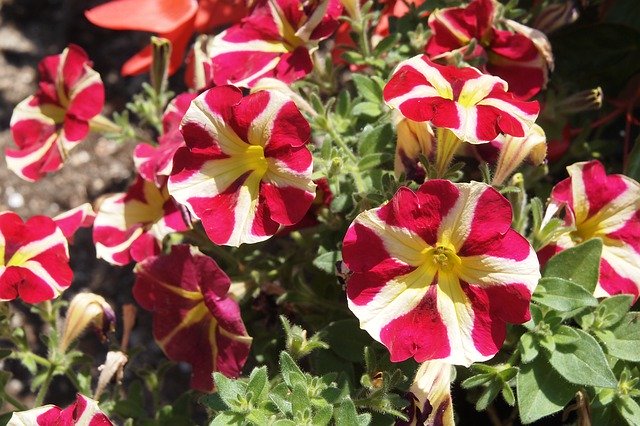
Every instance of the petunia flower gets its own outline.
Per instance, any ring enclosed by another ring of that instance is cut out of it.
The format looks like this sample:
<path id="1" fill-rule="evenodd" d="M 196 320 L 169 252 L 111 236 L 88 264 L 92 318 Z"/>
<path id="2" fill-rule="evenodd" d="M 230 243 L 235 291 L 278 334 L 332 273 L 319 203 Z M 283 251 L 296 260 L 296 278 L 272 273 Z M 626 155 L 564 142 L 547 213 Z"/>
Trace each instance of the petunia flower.
<path id="1" fill-rule="evenodd" d="M 48 56 L 39 63 L 40 82 L 36 94 L 20 102 L 13 111 L 10 124 L 12 136 L 18 149 L 6 148 L 6 159 L 8 168 L 25 180 L 36 181 L 46 174 L 60 169 L 69 152 L 87 136 L 91 125 L 97 124 L 101 117 L 99 115 L 104 104 L 104 86 L 98 73 L 91 68 L 92 64 L 84 50 L 78 46 L 71 44 L 61 54 Z"/>
<path id="2" fill-rule="evenodd" d="M 159 345 L 170 360 L 187 362 L 192 365 L 191 388 L 210 393 L 214 387 L 212 373 L 218 371 L 228 377 L 238 377 L 248 356 L 252 339 L 247 334 L 241 318 L 239 304 L 227 296 L 231 282 L 229 278 L 211 258 L 186 245 L 173 246 L 171 254 L 151 257 L 135 266 L 136 280 L 133 290 L 134 297 L 141 306 L 153 313 L 153 335 Z"/>
<path id="3" fill-rule="evenodd" d="M 553 69 L 553 58 L 549 41 L 543 33 L 510 20 L 498 19 L 498 2 L 494 0 L 475 0 L 463 7 L 452 7 L 434 11 L 429 17 L 428 22 L 432 34 L 425 48 L 426 54 L 434 60 L 443 60 L 449 63 L 457 55 L 469 62 L 479 58 L 483 64 L 483 71 L 498 76 L 507 81 L 513 92 L 522 99 L 528 99 L 537 94 L 547 83 L 549 69 Z M 500 25 L 511 30 L 498 29 Z M 476 43 L 475 48 L 471 49 L 471 43 Z"/>
<path id="4" fill-rule="evenodd" d="M 113 424 L 106 415 L 100 409 L 97 401 L 87 397 L 78 393 L 76 397 L 76 401 L 65 409 L 59 407 L 51 404 L 24 411 L 14 412 L 6 426 L 52 426 L 56 425 L 73 426 L 83 426 L 87 425 L 94 426 L 112 426 Z"/>
<path id="5" fill-rule="evenodd" d="M 125 265 L 133 260 L 139 262 L 150 256 L 158 254 L 164 237 L 171 233 L 183 231 L 189 229 L 183 218 L 182 212 L 168 193 L 166 186 L 159 188 L 153 183 L 138 177 L 126 193 L 120 193 L 108 196 L 99 205 L 94 223 L 93 234 L 97 257 L 101 258 L 115 265 Z"/>
<path id="6" fill-rule="evenodd" d="M 184 139 L 179 129 L 180 123 L 188 108 L 191 102 L 197 95 L 192 93 L 182 93 L 176 97 L 170 102 L 165 111 L 162 118 L 163 134 L 158 138 L 159 144 L 155 146 L 145 143 L 140 143 L 135 147 L 133 155 L 134 163 L 141 177 L 151 182 L 155 182 L 157 186 L 162 186 L 167 180 L 172 168 L 174 154 L 180 146 L 184 146 Z"/>
<path id="7" fill-rule="evenodd" d="M 421 183 L 425 180 L 426 172 L 424 168 L 419 162 L 420 155 L 424 155 L 427 159 L 435 150 L 435 137 L 432 129 L 428 122 L 417 122 L 406 118 L 399 112 L 395 110 L 392 117 L 396 129 L 397 137 L 394 165 L 394 171 L 397 178 L 403 173 L 407 179 Z"/>
<path id="8" fill-rule="evenodd" d="M 44 216 L 34 216 L 25 222 L 15 213 L 9 211 L 0 213 L 0 301 L 8 301 L 19 297 L 25 302 L 33 304 L 38 303 L 55 298 L 71 284 L 72 278 L 72 271 L 69 266 L 69 256 L 67 239 L 61 230 L 51 218 Z"/>
<path id="9" fill-rule="evenodd" d="M 561 236 L 559 240 L 541 249 L 539 253 L 542 263 L 558 252 L 592 238 L 600 238 L 603 243 L 599 280 L 594 293 L 595 297 L 603 297 L 619 294 L 631 294 L 636 300 L 640 293 L 640 184 L 631 178 L 619 174 L 607 175 L 603 165 L 598 161 L 575 163 L 567 168 L 570 177 L 557 184 L 552 190 L 550 208 L 555 209 L 566 207 L 567 213 L 565 219 L 566 225 L 573 230 Z"/>
<path id="10" fill-rule="evenodd" d="M 453 413 L 453 407 L 450 387 L 452 366 L 445 362 L 436 360 L 423 363 L 419 367 L 414 380 L 409 389 L 408 396 L 410 400 L 410 404 L 406 409 L 409 419 L 408 421 L 396 421 L 396 426 L 410 426 L 431 425 L 454 426 Z"/>
<path id="11" fill-rule="evenodd" d="M 477 144 L 490 142 L 500 134 L 524 137 L 538 116 L 539 110 L 539 103 L 518 100 L 509 92 L 507 83 L 498 77 L 482 74 L 478 69 L 471 67 L 457 68 L 453 66 L 444 66 L 432 62 L 424 55 L 419 55 L 400 63 L 383 91 L 383 98 L 389 106 L 399 110 L 406 119 L 418 122 L 428 122 L 435 128 L 436 152 L 436 167 L 442 177 L 450 161 L 462 142 Z"/>
<path id="12" fill-rule="evenodd" d="M 243 87 L 250 87 L 261 77 L 273 77 L 288 83 L 302 78 L 312 71 L 313 65 L 311 55 L 318 47 L 319 42 L 331 36 L 339 26 L 338 18 L 342 12 L 343 7 L 339 0 L 319 0 L 311 2 L 304 2 L 300 0 L 259 0 L 249 15 L 238 24 L 234 25 L 211 40 L 208 49 L 212 56 L 213 80 L 216 85 L 232 84 Z"/>
<path id="13" fill-rule="evenodd" d="M 478 182 L 454 184 L 446 180 L 428 180 L 415 192 L 403 186 L 386 205 L 359 214 L 349 228 L 343 242 L 343 261 L 352 272 L 347 282 L 348 305 L 360 322 L 360 326 L 389 349 L 391 361 L 397 362 L 412 358 L 419 362 L 438 359 L 451 364 L 466 365 L 491 358 L 500 349 L 505 337 L 507 323 L 524 323 L 530 318 L 529 305 L 531 295 L 540 277 L 539 264 L 534 251 L 526 239 L 511 229 L 512 211 L 509 202 L 492 187 Z"/>
<path id="14" fill-rule="evenodd" d="M 54 217 L 53 220 L 63 233 L 66 238 L 71 242 L 75 233 L 79 228 L 92 226 L 95 218 L 95 214 L 90 203 L 84 203 L 84 204 L 62 213 Z"/>
<path id="15" fill-rule="evenodd" d="M 182 131 L 187 146 L 178 150 L 173 160 L 174 166 L 168 185 L 170 194 L 189 209 L 192 215 L 200 219 L 209 238 L 216 244 L 236 246 L 266 240 L 277 232 L 280 227 L 298 223 L 309 209 L 315 197 L 315 185 L 311 179 L 312 156 L 306 144 L 310 137 L 310 127 L 292 100 L 278 92 L 262 91 L 243 97 L 240 90 L 232 86 L 221 86 L 206 91 L 193 101 L 183 120 Z"/>
<path id="16" fill-rule="evenodd" d="M 78 293 L 71 301 L 66 313 L 64 326 L 62 335 L 59 342 L 59 348 L 61 352 L 65 352 L 71 343 L 77 339 L 84 331 L 87 327 L 91 325 L 102 342 L 108 339 L 107 334 L 115 330 L 116 317 L 113 309 L 102 296 L 91 293 Z"/>
<path id="17" fill-rule="evenodd" d="M 197 2 L 193 0 L 114 0 L 85 11 L 85 15 L 89 21 L 98 26 L 115 30 L 133 30 L 150 32 L 169 40 L 172 45 L 172 50 L 169 68 L 169 74 L 174 74 L 183 63 L 185 50 L 194 32 L 205 33 L 216 27 L 237 22 L 247 13 L 246 2 L 242 0 L 201 0 Z M 140 74 L 150 68 L 152 56 L 151 47 L 148 46 L 128 60 L 123 66 L 121 72 L 124 76 Z"/>

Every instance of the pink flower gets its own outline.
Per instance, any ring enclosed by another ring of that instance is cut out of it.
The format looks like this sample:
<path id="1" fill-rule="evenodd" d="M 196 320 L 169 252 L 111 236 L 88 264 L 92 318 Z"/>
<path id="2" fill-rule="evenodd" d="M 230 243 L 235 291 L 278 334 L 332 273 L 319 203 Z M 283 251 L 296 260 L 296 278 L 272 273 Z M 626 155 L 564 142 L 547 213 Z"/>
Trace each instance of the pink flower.
<path id="1" fill-rule="evenodd" d="M 7 167 L 25 180 L 36 181 L 46 174 L 60 169 L 70 150 L 83 140 L 88 133 L 92 119 L 100 114 L 104 103 L 104 87 L 98 73 L 91 68 L 92 64 L 87 55 L 79 46 L 71 44 L 60 54 L 45 57 L 39 64 L 40 81 L 38 90 L 35 95 L 29 97 L 15 107 L 11 120 L 11 132 L 18 149 L 6 149 Z"/>
<path id="2" fill-rule="evenodd" d="M 169 182 L 169 192 L 179 202 L 188 207 L 192 215 L 200 219 L 209 238 L 216 244 L 236 246 L 266 240 L 276 233 L 281 226 L 295 224 L 303 218 L 315 198 L 315 185 L 311 179 L 312 156 L 306 144 L 310 137 L 310 127 L 292 100 L 276 91 L 261 91 L 243 97 L 239 89 L 232 86 L 221 86 L 206 91 L 193 101 L 183 120 L 182 131 L 187 146 L 178 150 L 174 158 L 174 166 Z"/>
<path id="3" fill-rule="evenodd" d="M 184 139 L 179 129 L 180 123 L 191 102 L 198 95 L 191 93 L 184 93 L 179 95 L 170 102 L 165 111 L 162 118 L 163 130 L 163 134 L 158 138 L 159 144 L 155 146 L 145 143 L 138 144 L 135 148 L 133 156 L 134 162 L 141 177 L 151 182 L 155 182 L 157 186 L 162 186 L 167 180 L 172 168 L 174 154 L 180 146 L 184 146 Z"/>
<path id="4" fill-rule="evenodd" d="M 72 278 L 72 272 L 69 266 L 69 257 L 67 239 L 61 230 L 51 218 L 44 216 L 34 216 L 25 222 L 16 214 L 12 212 L 1 212 L 0 217 L 0 301 L 12 300 L 19 297 L 25 302 L 33 304 L 38 303 L 55 298 L 71 284 Z"/>
<path id="5" fill-rule="evenodd" d="M 505 337 L 507 323 L 524 323 L 530 318 L 529 305 L 532 292 L 540 278 L 539 265 L 535 253 L 526 239 L 510 228 L 512 212 L 509 202 L 492 187 L 478 182 L 455 184 L 445 180 L 429 180 L 415 192 L 405 187 L 401 188 L 386 205 L 359 214 L 349 228 L 344 239 L 343 258 L 346 265 L 353 273 L 347 281 L 348 306 L 360 321 L 360 326 L 389 349 L 392 361 L 397 362 L 413 357 L 418 362 L 437 359 L 453 364 L 468 365 L 491 358 L 500 349 Z"/>
<path id="6" fill-rule="evenodd" d="M 126 193 L 119 193 L 106 197 L 99 205 L 94 223 L 93 235 L 97 256 L 115 265 L 124 265 L 134 260 L 139 262 L 150 256 L 159 254 L 163 238 L 173 232 L 180 232 L 189 228 L 184 221 L 181 211 L 168 193 L 166 185 L 159 188 L 153 183 L 138 177 Z"/>
<path id="7" fill-rule="evenodd" d="M 14 426 L 83 426 L 87 425 L 92 426 L 112 426 L 113 424 L 106 415 L 102 412 L 98 406 L 98 402 L 81 394 L 77 394 L 75 402 L 66 408 L 62 409 L 54 405 L 48 405 L 24 411 L 14 412 L 7 425 Z"/>
<path id="8" fill-rule="evenodd" d="M 522 99 L 529 99 L 540 91 L 546 84 L 548 77 L 548 70 L 553 68 L 553 58 L 549 42 L 543 33 L 510 20 L 502 20 L 501 24 L 512 31 L 498 29 L 497 7 L 499 3 L 493 0 L 475 0 L 464 7 L 454 7 L 437 10 L 430 15 L 428 21 L 432 34 L 424 50 L 431 59 L 451 60 L 455 53 L 468 55 L 464 59 L 468 61 L 479 58 L 486 62 L 483 67 L 486 72 L 500 77 L 508 82 L 512 92 Z M 477 43 L 476 48 L 469 55 L 467 51 L 472 40 Z"/>
<path id="9" fill-rule="evenodd" d="M 343 8 L 339 0 L 321 0 L 310 2 L 303 2 L 299 0 L 259 0 L 249 15 L 240 22 L 217 36 L 210 42 L 209 51 L 212 56 L 213 75 L 214 83 L 218 85 L 232 84 L 244 87 L 251 87 L 255 81 L 263 77 L 273 77 L 288 83 L 302 78 L 313 69 L 311 54 L 318 47 L 318 43 L 332 35 L 339 26 L 338 18 Z"/>
<path id="10" fill-rule="evenodd" d="M 173 246 L 171 254 L 152 257 L 138 264 L 135 270 L 137 278 L 133 290 L 136 301 L 144 308 L 153 312 L 153 335 L 168 358 L 175 361 L 185 361 L 193 366 L 191 386 L 200 391 L 211 392 L 214 386 L 212 374 L 215 370 L 229 377 L 238 377 L 248 356 L 252 338 L 247 335 L 241 316 L 238 304 L 227 295 L 231 282 L 229 278 L 218 266 L 214 260 L 185 245 Z"/>
<path id="11" fill-rule="evenodd" d="M 577 163 L 567 167 L 570 177 L 560 182 L 553 188 L 551 196 L 551 208 L 556 210 L 566 205 L 567 213 L 565 219 L 566 225 L 573 229 L 554 243 L 545 247 L 539 251 L 540 258 L 545 262 L 553 254 L 592 238 L 600 238 L 603 243 L 599 280 L 594 293 L 595 297 L 603 297 L 619 294 L 631 294 L 636 300 L 640 293 L 640 184 L 634 180 L 623 175 L 607 175 L 603 165 L 597 160 L 587 162 Z"/>

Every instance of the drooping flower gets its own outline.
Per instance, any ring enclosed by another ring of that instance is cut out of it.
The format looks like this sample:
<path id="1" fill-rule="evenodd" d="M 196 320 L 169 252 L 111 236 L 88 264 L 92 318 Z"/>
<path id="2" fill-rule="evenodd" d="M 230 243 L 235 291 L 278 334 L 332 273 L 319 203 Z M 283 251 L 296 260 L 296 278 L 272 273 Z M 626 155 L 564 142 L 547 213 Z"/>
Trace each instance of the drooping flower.
<path id="1" fill-rule="evenodd" d="M 405 187 L 401 188 L 388 203 L 380 207 L 360 213 L 348 229 L 343 246 L 343 261 L 352 272 L 347 282 L 347 296 L 350 309 L 360 321 L 360 326 L 389 349 L 392 362 L 398 362 L 413 357 L 418 363 L 439 358 L 447 363 L 465 365 L 491 358 L 500 348 L 505 338 L 506 323 L 522 323 L 530 319 L 529 304 L 532 292 L 540 277 L 539 266 L 535 253 L 526 239 L 510 228 L 512 212 L 509 202 L 492 187 L 478 182 L 454 184 L 446 180 L 429 180 L 415 192 Z"/>
<path id="2" fill-rule="evenodd" d="M 99 205 L 94 223 L 93 236 L 97 256 L 115 265 L 124 265 L 132 261 L 141 261 L 148 257 L 160 253 L 162 239 L 170 233 L 183 231 L 189 229 L 183 218 L 182 212 L 168 193 L 166 186 L 159 188 L 153 183 L 138 177 L 126 193 L 120 193 L 108 196 Z"/>
<path id="3" fill-rule="evenodd" d="M 567 168 L 570 177 L 560 182 L 552 189 L 550 206 L 557 209 L 565 206 L 567 211 L 565 219 L 566 225 L 573 230 L 565 234 L 556 242 L 540 250 L 539 254 L 543 262 L 555 253 L 592 238 L 600 238 L 603 243 L 599 280 L 594 293 L 595 297 L 603 297 L 619 294 L 631 294 L 636 300 L 640 293 L 640 184 L 631 178 L 619 174 L 607 175 L 603 165 L 597 160 L 587 162 L 575 163 Z"/>
<path id="4" fill-rule="evenodd" d="M 95 218 L 95 214 L 90 203 L 84 203 L 84 204 L 62 213 L 54 217 L 53 220 L 63 233 L 66 238 L 71 242 L 75 233 L 79 228 L 92 226 Z"/>
<path id="5" fill-rule="evenodd" d="M 59 348 L 62 352 L 66 351 L 70 344 L 79 337 L 84 330 L 91 324 L 101 340 L 106 341 L 108 332 L 114 331 L 116 318 L 114 310 L 106 301 L 103 297 L 92 293 L 78 293 L 71 301 L 65 317 L 64 329 L 59 344 Z"/>
<path id="6" fill-rule="evenodd" d="M 194 32 L 205 33 L 216 27 L 239 21 L 247 13 L 246 2 L 242 0 L 201 0 L 197 2 L 193 0 L 114 0 L 85 11 L 85 15 L 89 21 L 98 26 L 116 30 L 132 30 L 152 32 L 163 38 L 168 39 L 172 45 L 172 50 L 169 69 L 169 74 L 175 73 L 183 62 L 185 50 Z M 147 46 L 123 65 L 121 72 L 124 76 L 139 74 L 149 69 L 152 57 L 151 47 Z"/>
<path id="7" fill-rule="evenodd" d="M 429 17 L 428 23 L 432 33 L 424 51 L 434 60 L 451 61 L 457 55 L 462 55 L 465 60 L 469 61 L 480 58 L 484 63 L 482 68 L 488 73 L 500 77 L 508 82 L 512 92 L 522 99 L 528 99 L 535 95 L 546 85 L 549 69 L 553 69 L 553 58 L 549 41 L 543 33 L 510 20 L 499 20 L 497 10 L 499 3 L 493 0 L 475 0 L 463 7 L 452 7 L 434 11 Z M 476 42 L 475 48 L 469 53 L 471 41 Z M 498 23 L 510 29 L 509 31 L 498 28 Z"/>
<path id="8" fill-rule="evenodd" d="M 60 425 L 69 426 L 112 426 L 113 424 L 105 414 L 100 409 L 97 401 L 87 397 L 78 393 L 76 397 L 76 401 L 71 405 L 64 409 L 54 405 L 47 405 L 24 411 L 14 412 L 6 426 L 56 426 Z"/>
<path id="9" fill-rule="evenodd" d="M 141 177 L 151 182 L 155 182 L 159 186 L 165 184 L 172 168 L 174 154 L 180 146 L 184 146 L 184 139 L 179 129 L 180 123 L 188 108 L 191 102 L 197 95 L 192 93 L 184 93 L 179 95 L 170 102 L 165 111 L 162 119 L 163 133 L 158 139 L 159 144 L 156 146 L 145 143 L 141 143 L 136 146 L 133 155 L 134 163 Z"/>
<path id="10" fill-rule="evenodd" d="M 7 167 L 26 181 L 36 181 L 46 174 L 60 169 L 70 150 L 83 140 L 88 133 L 93 120 L 97 120 L 104 104 L 104 86 L 98 73 L 91 68 L 92 64 L 84 50 L 78 46 L 71 44 L 60 54 L 47 56 L 39 64 L 40 82 L 36 94 L 20 102 L 13 111 L 10 124 L 12 136 L 18 149 L 6 149 Z"/>
<path id="11" fill-rule="evenodd" d="M 51 218 L 44 216 L 34 216 L 25 222 L 15 213 L 9 211 L 0 213 L 0 301 L 7 301 L 20 297 L 23 301 L 33 304 L 38 303 L 55 298 L 71 284 L 72 272 L 69 266 L 69 256 L 67 239 L 61 230 Z"/>
<path id="12" fill-rule="evenodd" d="M 302 219 L 315 197 L 315 185 L 311 178 L 312 156 L 306 144 L 310 137 L 310 128 L 292 100 L 276 91 L 262 91 L 243 97 L 240 90 L 232 86 L 221 86 L 206 91 L 193 101 L 183 120 L 182 131 L 187 146 L 178 150 L 174 158 L 174 166 L 169 182 L 169 192 L 179 202 L 187 206 L 193 215 L 201 220 L 207 235 L 216 244 L 236 246 L 265 240 L 276 233 L 281 225 L 292 225 Z"/>
<path id="13" fill-rule="evenodd" d="M 213 390 L 212 372 L 217 371 L 229 377 L 238 377 L 248 356 L 251 340 L 244 327 L 237 302 L 227 296 L 231 282 L 229 278 L 218 266 L 214 260 L 185 245 L 173 246 L 171 254 L 152 257 L 136 265 L 136 281 L 132 292 L 136 300 L 143 308 L 153 312 L 153 336 L 168 358 L 175 361 L 185 361 L 193 366 L 191 385 L 194 389 L 209 392 Z"/>
<path id="14" fill-rule="evenodd" d="M 454 426 L 452 401 L 450 387 L 452 366 L 445 362 L 434 360 L 421 364 L 408 393 L 410 400 L 410 405 L 405 409 L 409 417 L 408 421 L 397 421 L 395 426 L 416 426 L 427 425 Z"/>
<path id="15" fill-rule="evenodd" d="M 338 18 L 342 11 L 343 7 L 339 0 L 318 0 L 310 2 L 304 2 L 300 0 L 259 0 L 250 14 L 239 23 L 231 27 L 211 40 L 208 50 L 212 54 L 213 78 L 216 85 L 232 84 L 243 87 L 251 87 L 255 81 L 263 77 L 273 77 L 288 83 L 297 80 L 311 72 L 313 65 L 310 54 L 318 48 L 318 43 L 332 35 L 339 26 Z"/>

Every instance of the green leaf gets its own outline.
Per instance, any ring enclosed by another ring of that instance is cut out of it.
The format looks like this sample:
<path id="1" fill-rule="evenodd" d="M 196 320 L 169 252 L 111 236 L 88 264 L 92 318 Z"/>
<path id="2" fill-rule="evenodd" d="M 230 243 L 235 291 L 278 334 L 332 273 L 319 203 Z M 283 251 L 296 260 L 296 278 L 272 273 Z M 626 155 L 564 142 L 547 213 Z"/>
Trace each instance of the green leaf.
<path id="1" fill-rule="evenodd" d="M 372 341 L 367 332 L 361 329 L 356 319 L 347 319 L 333 322 L 326 326 L 322 331 L 326 341 L 329 345 L 331 350 L 341 357 L 355 363 L 361 363 L 363 360 L 363 355 L 364 347 Z"/>
<path id="2" fill-rule="evenodd" d="M 625 174 L 630 177 L 637 181 L 640 181 L 640 136 L 637 137 L 629 155 L 627 168 Z"/>
<path id="3" fill-rule="evenodd" d="M 520 350 L 521 354 L 521 359 L 523 363 L 528 363 L 535 359 L 539 353 L 538 348 L 536 341 L 536 336 L 529 332 L 525 332 L 520 338 L 519 344 L 518 346 Z"/>
<path id="4" fill-rule="evenodd" d="M 280 383 L 273 388 L 269 395 L 269 399 L 273 402 L 279 411 L 284 414 L 287 415 L 292 413 L 292 405 L 289 398 L 290 391 L 288 387 L 285 383 Z"/>
<path id="5" fill-rule="evenodd" d="M 364 414 L 358 415 L 354 404 L 351 399 L 347 399 L 334 409 L 334 415 L 335 425 L 364 426 L 368 425 L 371 420 L 371 416 L 368 414 Z"/>
<path id="6" fill-rule="evenodd" d="M 311 402 L 308 396 L 306 387 L 301 383 L 296 383 L 293 387 L 293 389 L 290 395 L 290 398 L 292 406 L 292 412 L 294 416 L 298 413 L 303 413 L 306 409 L 310 409 Z"/>
<path id="7" fill-rule="evenodd" d="M 476 411 L 484 411 L 488 406 L 495 398 L 502 389 L 502 382 L 497 380 L 491 382 L 483 391 L 478 399 L 476 403 Z"/>
<path id="8" fill-rule="evenodd" d="M 481 373 L 483 374 L 478 374 L 470 377 L 463 381 L 460 385 L 465 389 L 467 389 L 483 385 L 489 382 L 494 378 L 494 374 L 490 373 Z"/>
<path id="9" fill-rule="evenodd" d="M 244 425 L 245 421 L 244 416 L 241 414 L 229 412 L 224 412 L 217 415 L 209 424 L 209 426 L 217 426 L 238 425 Z"/>
<path id="10" fill-rule="evenodd" d="M 565 279 L 559 278 L 542 278 L 539 282 L 532 297 L 535 302 L 549 307 L 558 311 L 565 312 L 588 306 L 597 306 L 597 300 L 592 294 L 584 288 Z"/>
<path id="11" fill-rule="evenodd" d="M 389 123 L 376 127 L 367 132 L 362 135 L 362 138 L 358 148 L 358 153 L 363 157 L 368 154 L 376 153 L 382 151 L 386 145 L 393 141 L 394 137 L 394 131 L 392 125 Z"/>
<path id="12" fill-rule="evenodd" d="M 371 117 L 375 117 L 379 116 L 382 112 L 381 107 L 381 103 L 367 102 L 362 102 L 355 105 L 351 111 L 354 116 L 358 116 L 363 115 Z"/>
<path id="13" fill-rule="evenodd" d="M 568 381 L 574 384 L 610 388 L 617 388 L 617 381 L 607 362 L 603 350 L 594 338 L 586 332 L 563 325 L 559 327 L 554 338 L 556 342 L 555 349 L 551 354 L 549 360 L 554 369 Z M 570 343 L 564 343 L 565 339 L 570 339 Z M 577 333 L 579 337 L 576 341 L 574 336 Z"/>
<path id="14" fill-rule="evenodd" d="M 337 102 L 336 107 L 336 112 L 343 117 L 347 115 L 350 109 L 351 100 L 348 90 L 344 90 L 339 93 Z"/>
<path id="15" fill-rule="evenodd" d="M 617 337 L 611 330 L 595 330 L 594 333 L 597 338 L 601 341 L 607 354 L 620 359 L 635 362 L 640 362 L 640 339 L 635 339 L 624 336 Z"/>
<path id="16" fill-rule="evenodd" d="M 341 251 L 330 251 L 319 255 L 311 262 L 315 267 L 327 273 L 328 274 L 335 275 L 335 266 L 337 261 L 341 260 Z"/>
<path id="17" fill-rule="evenodd" d="M 379 87 L 377 83 L 368 76 L 360 74 L 352 74 L 352 78 L 356 86 L 357 91 L 363 98 L 371 103 L 378 104 L 382 103 L 382 92 Z"/>
<path id="18" fill-rule="evenodd" d="M 372 169 L 381 165 L 386 162 L 390 160 L 391 158 L 390 154 L 386 153 L 371 153 L 373 154 L 368 154 L 361 159 L 358 163 L 358 168 L 362 171 Z"/>
<path id="19" fill-rule="evenodd" d="M 628 424 L 633 426 L 640 425 L 640 405 L 628 395 L 622 395 L 615 400 L 615 405 L 620 415 L 626 420 Z"/>
<path id="20" fill-rule="evenodd" d="M 602 249 L 602 241 L 599 239 L 591 239 L 581 244 L 558 253 L 549 260 L 544 270 L 543 276 L 546 278 L 552 277 L 566 279 L 582 287 L 590 293 L 594 292 L 599 276 L 599 266 Z"/>
<path id="21" fill-rule="evenodd" d="M 373 52 L 374 56 L 379 56 L 385 52 L 390 49 L 400 41 L 401 35 L 396 33 L 388 36 L 381 40 L 375 47 Z"/>
<path id="22" fill-rule="evenodd" d="M 228 378 L 222 374 L 214 371 L 213 375 L 218 394 L 222 400 L 230 409 L 235 407 L 238 396 L 245 396 L 247 384 L 240 381 Z"/>
<path id="23" fill-rule="evenodd" d="M 601 302 L 596 311 L 597 320 L 599 323 L 598 328 L 609 328 L 621 321 L 629 310 L 633 302 L 633 296 L 629 295 L 616 295 L 605 299 Z"/>
<path id="24" fill-rule="evenodd" d="M 541 418 L 559 411 L 572 399 L 579 388 L 567 382 L 551 367 L 547 363 L 541 356 L 529 363 L 522 366 L 517 376 L 517 399 L 520 416 L 522 423 L 529 424 Z"/>
<path id="25" fill-rule="evenodd" d="M 284 351 L 280 353 L 279 361 L 280 359 L 280 366 L 283 379 L 288 386 L 293 387 L 294 382 L 304 381 L 304 373 L 300 369 L 293 359 L 287 352 Z"/>
<path id="26" fill-rule="evenodd" d="M 250 375 L 246 391 L 248 395 L 249 391 L 252 395 L 251 402 L 255 405 L 260 405 L 260 403 L 266 399 L 269 392 L 268 377 L 267 368 L 268 367 L 264 366 L 259 368 L 254 368 Z"/>

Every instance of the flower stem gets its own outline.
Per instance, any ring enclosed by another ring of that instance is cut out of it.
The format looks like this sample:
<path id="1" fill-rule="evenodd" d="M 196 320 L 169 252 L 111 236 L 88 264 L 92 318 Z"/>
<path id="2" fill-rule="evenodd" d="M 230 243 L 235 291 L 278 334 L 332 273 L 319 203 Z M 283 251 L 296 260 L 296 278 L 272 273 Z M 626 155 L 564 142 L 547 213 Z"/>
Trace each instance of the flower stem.
<path id="1" fill-rule="evenodd" d="M 101 115 L 98 115 L 90 120 L 89 124 L 92 131 L 100 133 L 118 133 L 122 131 L 121 127 L 109 119 Z"/>
<path id="2" fill-rule="evenodd" d="M 47 371 L 46 376 L 44 381 L 40 387 L 33 406 L 37 407 L 41 406 L 43 403 L 49 387 L 53 378 L 54 373 L 56 366 L 51 362 Z"/>
<path id="3" fill-rule="evenodd" d="M 23 411 L 27 410 L 27 407 L 16 399 L 10 395 L 6 393 L 5 392 L 2 396 L 2 400 L 3 399 L 7 402 L 12 405 L 19 411 Z"/>
<path id="4" fill-rule="evenodd" d="M 358 193 L 362 193 L 366 192 L 366 187 L 359 170 L 358 165 L 358 159 L 357 157 L 334 128 L 329 124 L 324 128 L 335 143 L 347 156 L 351 164 L 349 165 L 348 169 L 355 183 Z"/>

